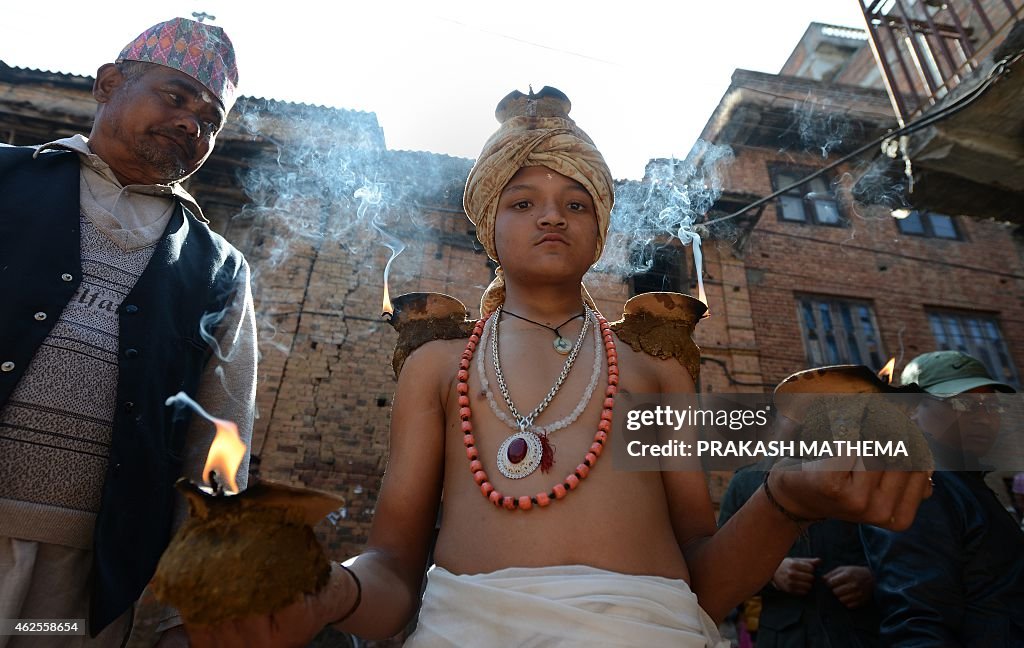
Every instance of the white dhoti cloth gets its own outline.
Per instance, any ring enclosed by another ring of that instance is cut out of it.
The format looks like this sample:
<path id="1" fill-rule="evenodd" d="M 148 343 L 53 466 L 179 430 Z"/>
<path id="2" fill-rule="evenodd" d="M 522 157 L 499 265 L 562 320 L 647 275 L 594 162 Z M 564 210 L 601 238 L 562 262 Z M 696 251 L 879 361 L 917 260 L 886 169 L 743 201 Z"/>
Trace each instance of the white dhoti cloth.
<path id="1" fill-rule="evenodd" d="M 721 639 L 713 621 L 698 605 L 697 598 L 685 581 L 655 576 L 628 575 L 582 565 L 536 568 L 508 568 L 485 574 L 455 575 L 436 565 L 430 569 L 416 630 L 404 645 L 408 648 L 483 646 L 507 647 L 570 646 L 670 646 L 676 648 L 728 648 L 729 643 Z"/>

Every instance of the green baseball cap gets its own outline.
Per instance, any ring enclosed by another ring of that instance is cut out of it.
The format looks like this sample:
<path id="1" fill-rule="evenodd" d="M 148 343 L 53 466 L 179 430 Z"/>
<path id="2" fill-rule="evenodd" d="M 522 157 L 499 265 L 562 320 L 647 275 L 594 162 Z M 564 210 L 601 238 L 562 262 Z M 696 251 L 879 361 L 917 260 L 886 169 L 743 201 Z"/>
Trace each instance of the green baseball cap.
<path id="1" fill-rule="evenodd" d="M 1016 392 L 1012 387 L 993 379 L 981 361 L 963 352 L 951 350 L 926 353 L 918 356 L 909 362 L 901 374 L 901 384 L 905 385 L 915 383 L 927 393 L 943 398 L 948 398 L 979 387 L 990 386 L 999 391 L 1009 393 Z"/>

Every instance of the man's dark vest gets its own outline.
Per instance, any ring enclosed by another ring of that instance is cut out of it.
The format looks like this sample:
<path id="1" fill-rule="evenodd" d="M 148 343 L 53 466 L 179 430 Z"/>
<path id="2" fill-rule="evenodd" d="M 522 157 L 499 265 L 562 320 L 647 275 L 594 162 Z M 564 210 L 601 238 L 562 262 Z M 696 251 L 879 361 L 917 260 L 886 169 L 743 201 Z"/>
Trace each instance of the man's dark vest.
<path id="1" fill-rule="evenodd" d="M 142 276 L 123 302 L 119 311 L 119 375 L 110 454 L 94 538 L 93 594 L 91 601 L 90 630 L 94 635 L 124 612 L 136 600 L 151 577 L 171 534 L 175 481 L 182 473 L 183 449 L 189 412 L 165 406 L 165 399 L 181 390 L 194 397 L 210 350 L 200 334 L 199 322 L 204 313 L 222 313 L 233 297 L 236 276 L 245 264 L 241 254 L 182 207 L 177 209 Z M 33 149 L 0 147 L 0 409 L 4 406 L 32 358 L 81 283 L 80 234 L 79 159 L 76 153 L 46 152 L 32 160 Z"/>

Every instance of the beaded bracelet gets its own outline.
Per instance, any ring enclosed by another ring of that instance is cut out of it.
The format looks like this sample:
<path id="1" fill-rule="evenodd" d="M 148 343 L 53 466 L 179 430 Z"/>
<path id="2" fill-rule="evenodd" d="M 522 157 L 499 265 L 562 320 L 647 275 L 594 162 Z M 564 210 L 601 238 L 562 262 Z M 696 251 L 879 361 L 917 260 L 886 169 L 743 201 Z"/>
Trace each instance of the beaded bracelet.
<path id="1" fill-rule="evenodd" d="M 780 513 L 799 527 L 802 534 L 805 530 L 805 526 L 822 520 L 816 519 L 804 518 L 797 516 L 784 507 L 774 496 L 771 491 L 769 485 L 769 477 L 772 471 L 765 471 L 763 482 L 763 490 L 770 504 Z"/>
<path id="2" fill-rule="evenodd" d="M 338 563 L 338 566 L 350 575 L 356 584 L 356 597 L 354 602 L 348 611 L 342 616 L 336 620 L 331 622 L 331 625 L 339 624 L 345 621 L 357 610 L 361 603 L 362 588 L 360 580 L 353 570 L 343 564 Z"/>

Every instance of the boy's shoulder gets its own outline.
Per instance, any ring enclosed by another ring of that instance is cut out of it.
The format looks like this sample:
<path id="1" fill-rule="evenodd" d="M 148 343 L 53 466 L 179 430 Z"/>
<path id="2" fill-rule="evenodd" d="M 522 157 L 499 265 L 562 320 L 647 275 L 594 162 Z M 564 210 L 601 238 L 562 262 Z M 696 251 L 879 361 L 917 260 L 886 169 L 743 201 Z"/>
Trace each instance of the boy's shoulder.
<path id="1" fill-rule="evenodd" d="M 410 372 L 417 376 L 454 377 L 459 367 L 459 360 L 466 345 L 466 339 L 437 339 L 427 341 L 415 347 L 405 359 L 401 368 L 401 373 Z"/>

